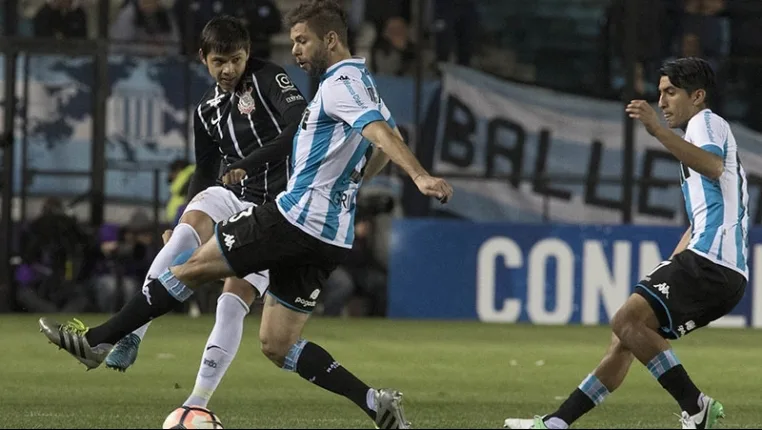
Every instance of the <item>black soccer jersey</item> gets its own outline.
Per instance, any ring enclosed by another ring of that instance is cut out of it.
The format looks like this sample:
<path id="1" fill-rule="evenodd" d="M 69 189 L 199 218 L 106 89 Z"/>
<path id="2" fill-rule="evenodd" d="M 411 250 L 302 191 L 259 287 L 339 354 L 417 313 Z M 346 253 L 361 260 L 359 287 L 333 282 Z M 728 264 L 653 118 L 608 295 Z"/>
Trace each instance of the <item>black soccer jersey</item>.
<path id="1" fill-rule="evenodd" d="M 215 183 L 222 185 L 221 178 L 226 171 L 236 168 L 244 168 L 248 176 L 239 184 L 225 185 L 242 199 L 260 205 L 275 198 L 287 185 L 293 138 L 306 105 L 305 99 L 282 68 L 276 64 L 252 58 L 234 92 L 225 92 L 216 84 L 205 93 L 194 112 L 194 130 L 196 169 L 189 192 L 189 199 L 199 192 Z"/>

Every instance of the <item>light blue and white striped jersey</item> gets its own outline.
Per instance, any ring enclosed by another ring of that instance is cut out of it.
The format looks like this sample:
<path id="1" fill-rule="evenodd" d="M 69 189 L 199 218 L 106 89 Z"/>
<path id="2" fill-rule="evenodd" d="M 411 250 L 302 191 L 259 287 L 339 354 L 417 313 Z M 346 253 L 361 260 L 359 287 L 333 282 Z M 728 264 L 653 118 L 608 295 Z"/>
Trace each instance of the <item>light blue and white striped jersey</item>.
<path id="1" fill-rule="evenodd" d="M 386 121 L 393 129 L 396 124 L 378 93 L 376 85 L 362 58 L 354 57 L 332 65 L 323 76 L 316 94 L 305 110 L 300 128 L 295 136 L 292 160 L 292 172 L 285 191 L 278 196 L 276 201 L 280 211 L 290 222 L 307 233 L 327 243 L 346 248 L 351 248 L 354 240 L 354 221 L 357 193 L 362 181 L 365 166 L 373 151 L 371 143 L 360 134 L 367 124 L 376 121 Z"/>
<path id="2" fill-rule="evenodd" d="M 686 129 L 685 140 L 707 151 L 722 157 L 724 162 L 724 171 L 718 180 L 710 179 L 683 165 L 681 169 L 681 182 L 686 208 L 692 227 L 692 233 L 688 249 L 716 263 L 734 270 L 744 275 L 748 281 L 748 238 L 749 218 L 747 182 L 745 172 L 740 162 L 736 141 L 728 123 L 709 109 L 705 109 L 691 118 Z"/>

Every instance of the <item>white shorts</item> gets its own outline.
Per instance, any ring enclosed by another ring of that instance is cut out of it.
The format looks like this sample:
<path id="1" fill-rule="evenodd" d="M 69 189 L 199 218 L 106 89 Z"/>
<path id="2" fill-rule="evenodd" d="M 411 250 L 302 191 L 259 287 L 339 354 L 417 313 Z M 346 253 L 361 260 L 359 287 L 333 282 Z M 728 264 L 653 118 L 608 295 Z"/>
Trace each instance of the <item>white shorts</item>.
<path id="1" fill-rule="evenodd" d="M 238 213 L 256 205 L 252 203 L 240 200 L 232 191 L 220 186 L 213 186 L 197 194 L 189 203 L 183 213 L 191 211 L 199 211 L 208 215 L 216 223 L 223 221 Z M 269 285 L 269 271 L 266 270 L 261 272 L 249 274 L 243 278 L 257 290 L 260 296 L 263 296 Z"/>

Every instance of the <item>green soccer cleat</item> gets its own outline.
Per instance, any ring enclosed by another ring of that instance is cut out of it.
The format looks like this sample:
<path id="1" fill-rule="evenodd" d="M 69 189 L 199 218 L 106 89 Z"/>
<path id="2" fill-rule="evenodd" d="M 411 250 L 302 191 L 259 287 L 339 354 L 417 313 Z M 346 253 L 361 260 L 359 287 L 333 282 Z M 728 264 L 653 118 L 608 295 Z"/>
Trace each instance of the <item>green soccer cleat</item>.
<path id="1" fill-rule="evenodd" d="M 714 429 L 720 419 L 725 417 L 724 406 L 719 402 L 708 396 L 702 394 L 699 401 L 702 405 L 702 409 L 696 415 L 690 416 L 687 412 L 683 411 L 680 420 L 682 425 L 682 429 Z"/>
<path id="2" fill-rule="evenodd" d="M 88 342 L 85 335 L 89 329 L 81 322 L 77 318 L 63 325 L 49 318 L 45 317 L 39 319 L 40 331 L 45 334 L 49 341 L 59 347 L 59 349 L 64 349 L 81 362 L 90 370 L 97 368 L 105 359 L 112 347 L 110 344 L 102 344 L 91 347 Z"/>
<path id="3" fill-rule="evenodd" d="M 510 418 L 505 420 L 503 428 L 514 429 L 548 429 L 544 422 L 544 416 L 536 416 L 532 419 L 522 419 Z"/>
<path id="4" fill-rule="evenodd" d="M 140 343 L 141 343 L 140 337 L 133 333 L 130 333 L 119 341 L 114 347 L 105 359 L 105 363 L 107 368 L 116 370 L 124 373 L 136 360 Z"/>
<path id="5" fill-rule="evenodd" d="M 376 399 L 377 413 L 375 421 L 376 428 L 383 429 L 410 429 L 411 424 L 406 420 L 402 406 L 402 393 L 395 390 L 385 389 L 381 389 L 376 391 Z"/>

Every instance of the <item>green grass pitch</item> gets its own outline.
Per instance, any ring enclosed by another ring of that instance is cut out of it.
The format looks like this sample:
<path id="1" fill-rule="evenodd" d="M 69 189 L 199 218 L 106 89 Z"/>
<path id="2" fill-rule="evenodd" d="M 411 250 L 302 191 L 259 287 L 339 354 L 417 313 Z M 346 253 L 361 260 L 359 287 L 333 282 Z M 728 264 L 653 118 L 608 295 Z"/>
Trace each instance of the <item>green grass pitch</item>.
<path id="1" fill-rule="evenodd" d="M 500 428 L 506 417 L 526 417 L 551 412 L 597 364 L 611 335 L 606 327 L 559 327 L 487 324 L 468 322 L 367 320 L 361 319 L 337 320 L 316 318 L 309 323 L 304 337 L 322 345 L 344 366 L 372 386 L 399 388 L 405 395 L 405 409 L 414 428 Z M 136 365 L 124 374 L 101 368 L 88 372 L 72 357 L 50 344 L 38 330 L 35 315 L 6 315 L 1 317 L 0 415 L 3 428 L 159 428 L 166 415 L 183 402 L 193 386 L 203 347 L 214 321 L 210 315 L 195 319 L 176 314 L 155 321 L 142 345 Z M 257 315 L 246 319 L 243 345 L 209 406 L 228 428 L 373 428 L 373 423 L 349 401 L 325 391 L 270 364 L 259 351 Z M 675 351 L 700 389 L 724 403 L 728 417 L 720 424 L 725 428 L 759 428 L 761 424 L 762 332 L 752 330 L 702 329 L 675 343 Z M 636 362 L 623 386 L 602 405 L 577 423 L 580 428 L 679 428 L 677 405 L 641 365 Z M 85 315 L 82 319 L 91 326 L 106 318 L 101 315 Z"/>

